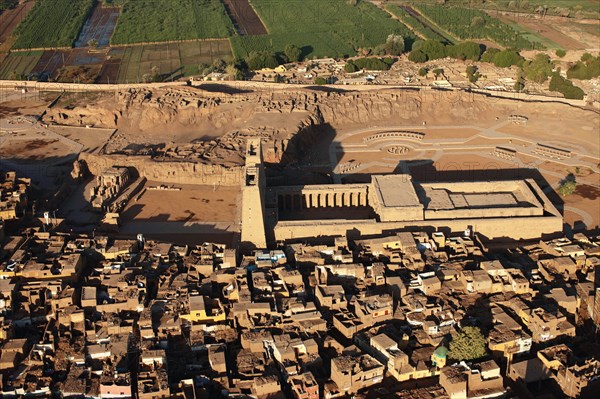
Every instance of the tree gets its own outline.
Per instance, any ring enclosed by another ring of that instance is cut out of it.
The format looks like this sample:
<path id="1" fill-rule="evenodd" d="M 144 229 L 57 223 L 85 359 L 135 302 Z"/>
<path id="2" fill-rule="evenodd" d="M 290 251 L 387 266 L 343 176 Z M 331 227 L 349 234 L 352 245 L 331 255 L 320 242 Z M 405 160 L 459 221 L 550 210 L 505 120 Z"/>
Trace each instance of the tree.
<path id="1" fill-rule="evenodd" d="M 421 67 L 418 71 L 418 75 L 422 77 L 423 77 L 427 76 L 428 72 L 428 69 L 424 67 Z"/>
<path id="2" fill-rule="evenodd" d="M 229 64 L 225 69 L 226 74 L 232 77 L 233 80 L 242 80 L 244 76 L 242 71 L 234 64 Z"/>
<path id="3" fill-rule="evenodd" d="M 526 78 L 537 83 L 544 83 L 552 73 L 553 67 L 552 63 L 549 56 L 542 53 L 538 53 L 533 60 L 526 61 L 523 65 L 523 70 L 525 74 Z"/>
<path id="4" fill-rule="evenodd" d="M 459 333 L 453 334 L 448 355 L 449 358 L 455 361 L 469 361 L 481 358 L 487 355 L 486 344 L 485 338 L 478 327 L 469 326 L 465 326 Z"/>
<path id="5" fill-rule="evenodd" d="M 549 89 L 550 91 L 559 92 L 563 94 L 566 99 L 583 99 L 585 94 L 582 89 L 576 86 L 569 80 L 564 78 L 557 72 L 552 75 L 552 79 L 550 80 Z"/>
<path id="6" fill-rule="evenodd" d="M 499 52 L 494 56 L 494 63 L 497 67 L 501 67 L 505 68 L 509 67 L 513 65 L 519 65 L 523 63 L 524 59 L 519 53 L 513 50 L 506 49 Z"/>
<path id="7" fill-rule="evenodd" d="M 446 57 L 446 48 L 444 44 L 438 41 L 432 40 L 426 40 L 423 44 L 420 50 L 426 55 L 428 60 L 440 59 Z"/>
<path id="8" fill-rule="evenodd" d="M 571 67 L 567 72 L 567 76 L 569 79 L 573 79 L 588 80 L 600 76 L 600 57 L 596 57 L 586 58 L 586 61 L 580 61 Z"/>
<path id="9" fill-rule="evenodd" d="M 566 176 L 563 180 L 560 181 L 558 190 L 561 196 L 565 197 L 566 196 L 572 195 L 576 190 L 577 185 L 575 176 L 571 173 L 570 174 Z"/>
<path id="10" fill-rule="evenodd" d="M 250 70 L 259 70 L 265 68 L 276 68 L 279 64 L 279 63 L 275 54 L 271 52 L 267 51 L 262 51 L 258 52 L 254 52 L 250 53 L 246 60 L 246 64 Z"/>
<path id="11" fill-rule="evenodd" d="M 391 34 L 388 37 L 385 44 L 385 55 L 392 55 L 396 56 L 400 55 L 404 52 L 405 48 L 405 42 L 403 36 Z"/>
<path id="12" fill-rule="evenodd" d="M 422 63 L 427 62 L 427 56 L 423 51 L 419 50 L 414 50 L 409 54 L 408 59 L 411 61 L 417 63 Z"/>
<path id="13" fill-rule="evenodd" d="M 560 59 L 561 58 L 565 57 L 567 53 L 566 52 L 566 51 L 562 49 L 558 49 L 555 51 L 556 57 L 557 55 Z"/>
<path id="14" fill-rule="evenodd" d="M 453 46 L 446 47 L 447 55 L 450 57 L 462 60 L 466 60 L 479 61 L 481 57 L 482 53 L 482 49 L 480 44 L 470 41 L 466 41 Z"/>
<path id="15" fill-rule="evenodd" d="M 344 68 L 345 72 L 348 73 L 352 73 L 357 72 L 360 70 L 357 65 L 352 61 L 354 60 L 348 60 L 345 65 Z"/>
<path id="16" fill-rule="evenodd" d="M 481 74 L 477 71 L 477 67 L 473 65 L 469 65 L 466 69 L 466 73 L 468 78 L 471 83 L 476 83 L 481 76 Z"/>
<path id="17" fill-rule="evenodd" d="M 514 90 L 518 92 L 522 92 L 524 90 L 525 86 L 525 80 L 524 73 L 522 69 L 520 69 L 517 75 L 517 77 L 514 86 Z"/>
<path id="18" fill-rule="evenodd" d="M 484 62 L 493 63 L 495 58 L 496 54 L 500 52 L 500 50 L 496 48 L 488 48 L 482 55 L 481 57 L 481 61 Z"/>
<path id="19" fill-rule="evenodd" d="M 285 48 L 284 52 L 289 62 L 297 62 L 301 60 L 302 52 L 300 48 L 293 44 L 288 44 Z"/>
<path id="20" fill-rule="evenodd" d="M 434 74 L 437 79 L 440 75 L 444 74 L 442 73 L 445 71 L 441 68 L 437 68 L 432 71 Z"/>
<path id="21" fill-rule="evenodd" d="M 327 82 L 325 78 L 321 77 L 317 77 L 315 80 L 315 84 L 319 85 L 323 85 L 327 84 Z"/>

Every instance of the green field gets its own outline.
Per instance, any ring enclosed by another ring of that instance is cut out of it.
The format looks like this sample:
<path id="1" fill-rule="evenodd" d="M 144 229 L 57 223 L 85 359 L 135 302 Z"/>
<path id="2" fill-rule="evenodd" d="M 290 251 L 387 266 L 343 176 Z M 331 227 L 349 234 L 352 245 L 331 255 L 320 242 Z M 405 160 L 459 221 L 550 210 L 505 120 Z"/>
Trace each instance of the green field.
<path id="1" fill-rule="evenodd" d="M 442 42 L 448 41 L 447 39 L 436 32 L 408 13 L 403 9 L 399 6 L 394 4 L 386 5 L 386 9 L 396 16 L 404 23 L 412 28 L 415 32 L 419 34 L 424 38 L 428 40 L 436 40 Z"/>
<path id="2" fill-rule="evenodd" d="M 496 0 L 492 1 L 472 0 L 445 0 L 446 6 L 458 6 L 470 8 L 482 9 L 490 11 L 515 11 L 523 13 L 535 13 L 539 7 L 547 7 L 547 15 L 559 15 L 563 14 L 565 10 L 569 10 L 569 16 L 574 16 L 576 15 L 588 18 L 598 18 L 600 15 L 600 0 Z M 412 5 L 427 4 L 437 4 L 439 0 L 419 0 L 415 1 L 399 0 L 391 0 L 392 3 L 399 3 Z"/>
<path id="3" fill-rule="evenodd" d="M 0 79 L 26 79 L 38 62 L 44 51 L 32 51 L 30 52 L 14 52 L 9 54 L 0 67 Z"/>
<path id="4" fill-rule="evenodd" d="M 252 4 L 266 26 L 270 34 L 259 36 L 236 36 L 231 38 L 232 47 L 236 57 L 246 57 L 250 52 L 264 50 L 283 51 L 286 45 L 294 44 L 303 50 L 304 56 L 317 57 L 355 55 L 358 48 L 371 47 L 384 43 L 388 35 L 395 33 L 402 35 L 411 42 L 416 38 L 407 27 L 371 3 L 362 1 L 356 6 L 350 5 L 347 0 L 313 0 L 293 1 L 271 0 L 250 0 Z"/>
<path id="5" fill-rule="evenodd" d="M 137 0 L 126 2 L 122 8 L 114 33 L 111 39 L 111 44 L 130 44 L 135 43 L 215 38 L 226 38 L 234 34 L 234 27 L 226 12 L 222 2 L 218 0 Z"/>
<path id="6" fill-rule="evenodd" d="M 121 58 L 121 65 L 119 69 L 117 83 L 130 83 L 143 82 L 145 74 L 151 74 L 154 66 L 165 81 L 183 76 L 197 75 L 199 73 L 198 66 L 202 64 L 211 64 L 217 59 L 227 60 L 233 58 L 228 40 L 212 40 L 183 43 L 172 43 L 130 46 L 125 48 L 114 50 Z"/>
<path id="7" fill-rule="evenodd" d="M 522 32 L 517 31 L 510 26 L 489 15 L 485 12 L 477 9 L 458 7 L 452 7 L 437 5 L 418 4 L 414 6 L 419 12 L 437 25 L 451 34 L 460 40 L 479 39 L 488 39 L 494 41 L 500 45 L 506 47 L 518 49 L 526 49 L 543 48 L 542 44 L 536 41 L 530 41 L 533 37 L 526 38 Z"/>
<path id="8" fill-rule="evenodd" d="M 38 0 L 27 16 L 14 32 L 17 38 L 13 48 L 18 49 L 60 47 L 70 47 L 77 38 L 82 27 L 94 4 L 94 0 Z"/>

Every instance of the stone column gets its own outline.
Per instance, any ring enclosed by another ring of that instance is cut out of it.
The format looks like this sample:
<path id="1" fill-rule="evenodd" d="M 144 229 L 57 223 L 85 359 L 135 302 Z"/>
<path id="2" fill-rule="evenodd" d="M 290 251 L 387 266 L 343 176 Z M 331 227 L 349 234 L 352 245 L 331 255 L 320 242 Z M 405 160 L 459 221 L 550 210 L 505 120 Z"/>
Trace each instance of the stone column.
<path id="1" fill-rule="evenodd" d="M 335 206 L 339 206 L 340 207 L 344 206 L 344 193 L 336 193 L 335 196 Z"/>

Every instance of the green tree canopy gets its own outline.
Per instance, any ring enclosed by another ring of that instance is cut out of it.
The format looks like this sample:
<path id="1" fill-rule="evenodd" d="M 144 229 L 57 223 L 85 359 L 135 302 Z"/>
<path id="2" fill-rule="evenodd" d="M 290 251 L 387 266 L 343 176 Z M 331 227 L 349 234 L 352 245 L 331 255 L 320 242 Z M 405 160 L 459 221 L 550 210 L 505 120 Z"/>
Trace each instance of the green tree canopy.
<path id="1" fill-rule="evenodd" d="M 526 78 L 537 83 L 541 83 L 545 82 L 552 73 L 553 67 L 552 63 L 549 56 L 545 54 L 541 53 L 536 55 L 534 59 L 526 61 L 523 65 L 523 68 Z"/>
<path id="2" fill-rule="evenodd" d="M 501 67 L 505 68 L 509 67 L 513 65 L 520 65 L 524 62 L 524 58 L 516 51 L 507 49 L 508 50 L 503 50 L 497 53 L 494 57 L 494 63 L 497 67 Z"/>
<path id="3" fill-rule="evenodd" d="M 500 50 L 496 48 L 488 48 L 482 55 L 481 57 L 481 61 L 484 62 L 493 63 L 495 58 L 496 54 L 500 52 Z"/>
<path id="4" fill-rule="evenodd" d="M 447 46 L 447 55 L 453 58 L 464 60 L 468 59 L 474 61 L 479 61 L 481 57 L 482 53 L 481 45 L 477 43 L 471 41 L 467 41 L 451 46 Z"/>
<path id="5" fill-rule="evenodd" d="M 487 347 L 485 338 L 478 327 L 466 326 L 459 332 L 453 335 L 450 344 L 450 349 L 448 355 L 449 358 L 456 361 L 468 361 L 478 359 L 487 355 Z"/>
<path id="6" fill-rule="evenodd" d="M 419 50 L 413 50 L 409 55 L 408 59 L 413 62 L 419 63 L 423 63 L 427 61 L 427 56 L 423 51 Z"/>
<path id="7" fill-rule="evenodd" d="M 288 44 L 285 48 L 284 52 L 289 62 L 296 62 L 300 61 L 302 56 L 302 52 L 300 48 L 293 44 Z"/>
<path id="8" fill-rule="evenodd" d="M 577 185 L 575 176 L 571 173 L 567 177 L 562 180 L 561 180 L 558 191 L 559 191 L 560 195 L 564 197 L 567 196 L 571 195 L 575 192 Z"/>
<path id="9" fill-rule="evenodd" d="M 585 94 L 582 89 L 574 85 L 571 81 L 564 78 L 558 72 L 553 74 L 549 86 L 549 90 L 562 93 L 566 99 L 583 99 Z"/>
<path id="10" fill-rule="evenodd" d="M 446 48 L 444 44 L 438 41 L 432 40 L 426 40 L 423 44 L 420 50 L 426 55 L 428 60 L 440 59 L 446 57 Z"/>
<path id="11" fill-rule="evenodd" d="M 586 58 L 586 61 L 580 61 L 571 67 L 567 72 L 567 76 L 569 79 L 573 79 L 588 80 L 600 76 L 600 56 L 596 57 Z"/>
<path id="12" fill-rule="evenodd" d="M 345 65 L 344 69 L 346 73 L 352 73 L 357 72 L 360 70 L 353 60 L 348 60 Z"/>
<path id="13" fill-rule="evenodd" d="M 246 60 L 246 62 L 248 69 L 253 70 L 259 70 L 265 68 L 276 68 L 279 64 L 279 63 L 275 54 L 268 51 L 262 51 L 260 52 L 251 52 Z"/>

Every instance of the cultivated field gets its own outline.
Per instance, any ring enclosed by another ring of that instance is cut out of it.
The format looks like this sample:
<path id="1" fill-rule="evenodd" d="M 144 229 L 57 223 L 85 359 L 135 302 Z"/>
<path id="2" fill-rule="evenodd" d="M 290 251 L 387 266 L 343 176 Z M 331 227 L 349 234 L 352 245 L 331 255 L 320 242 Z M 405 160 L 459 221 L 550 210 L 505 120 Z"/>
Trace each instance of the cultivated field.
<path id="1" fill-rule="evenodd" d="M 213 41 L 203 41 L 184 43 L 170 43 L 127 47 L 122 49 L 111 49 L 111 58 L 120 59 L 120 65 L 117 76 L 108 77 L 112 82 L 125 83 L 139 82 L 143 81 L 144 74 L 152 74 L 152 67 L 157 67 L 162 80 L 169 80 L 198 73 L 198 65 L 203 63 L 210 64 L 216 59 L 232 59 L 231 49 L 227 40 L 217 40 Z M 108 79 L 101 73 L 101 83 Z"/>
<path id="2" fill-rule="evenodd" d="M 266 34 L 267 30 L 254 10 L 249 3 L 249 0 L 222 0 L 225 6 L 240 35 L 259 35 Z"/>
<path id="3" fill-rule="evenodd" d="M 27 16 L 14 32 L 17 38 L 13 47 L 17 49 L 61 47 L 71 47 L 78 36 L 82 26 L 93 8 L 94 0 L 38 0 L 33 8 Z"/>
<path id="4" fill-rule="evenodd" d="M 402 6 L 391 4 L 386 6 L 386 9 L 397 17 L 420 36 L 425 39 L 430 40 L 436 40 L 442 42 L 448 42 L 449 40 L 441 34 L 435 31 L 423 21 L 417 18 L 416 13 L 412 8 L 406 6 Z"/>
<path id="5" fill-rule="evenodd" d="M 137 0 L 126 2 L 122 8 L 115 31 L 111 40 L 111 44 L 124 44 L 216 38 L 226 38 L 234 33 L 234 28 L 221 0 Z"/>
<path id="6" fill-rule="evenodd" d="M 108 46 L 119 16 L 119 9 L 115 7 L 106 7 L 96 6 L 92 14 L 85 23 L 77 40 L 74 45 L 76 47 L 87 47 L 90 40 L 96 40 L 98 47 Z"/>
<path id="7" fill-rule="evenodd" d="M 234 54 L 239 57 L 246 57 L 250 52 L 264 50 L 283 51 L 286 45 L 294 44 L 303 50 L 303 54 L 317 57 L 354 55 L 357 49 L 363 47 L 371 47 L 384 43 L 389 34 L 401 34 L 411 41 L 416 37 L 407 27 L 371 3 L 363 1 L 356 6 L 350 5 L 347 0 L 329 0 L 325 3 L 321 0 L 286 1 L 276 0 L 251 0 L 252 4 L 267 27 L 269 34 L 261 36 L 236 36 L 231 38 Z"/>
<path id="8" fill-rule="evenodd" d="M 497 43 L 501 46 L 520 49 L 526 49 L 543 48 L 542 44 L 536 41 L 535 42 L 533 37 L 526 37 L 520 32 L 516 30 L 512 27 L 491 16 L 484 11 L 470 8 L 439 6 L 441 5 L 418 4 L 414 6 L 420 13 L 438 26 L 459 40 L 478 39 L 488 39 Z"/>
<path id="9" fill-rule="evenodd" d="M 32 71 L 44 53 L 41 51 L 34 51 L 32 52 L 26 52 L 10 53 L 2 63 L 0 66 L 0 79 L 25 79 Z"/>
<path id="10" fill-rule="evenodd" d="M 21 3 L 13 9 L 3 11 L 0 15 L 0 45 L 3 45 L 11 36 L 13 32 L 21 21 L 23 20 L 29 11 L 33 8 L 34 4 L 33 2 L 29 2 L 25 3 Z"/>

